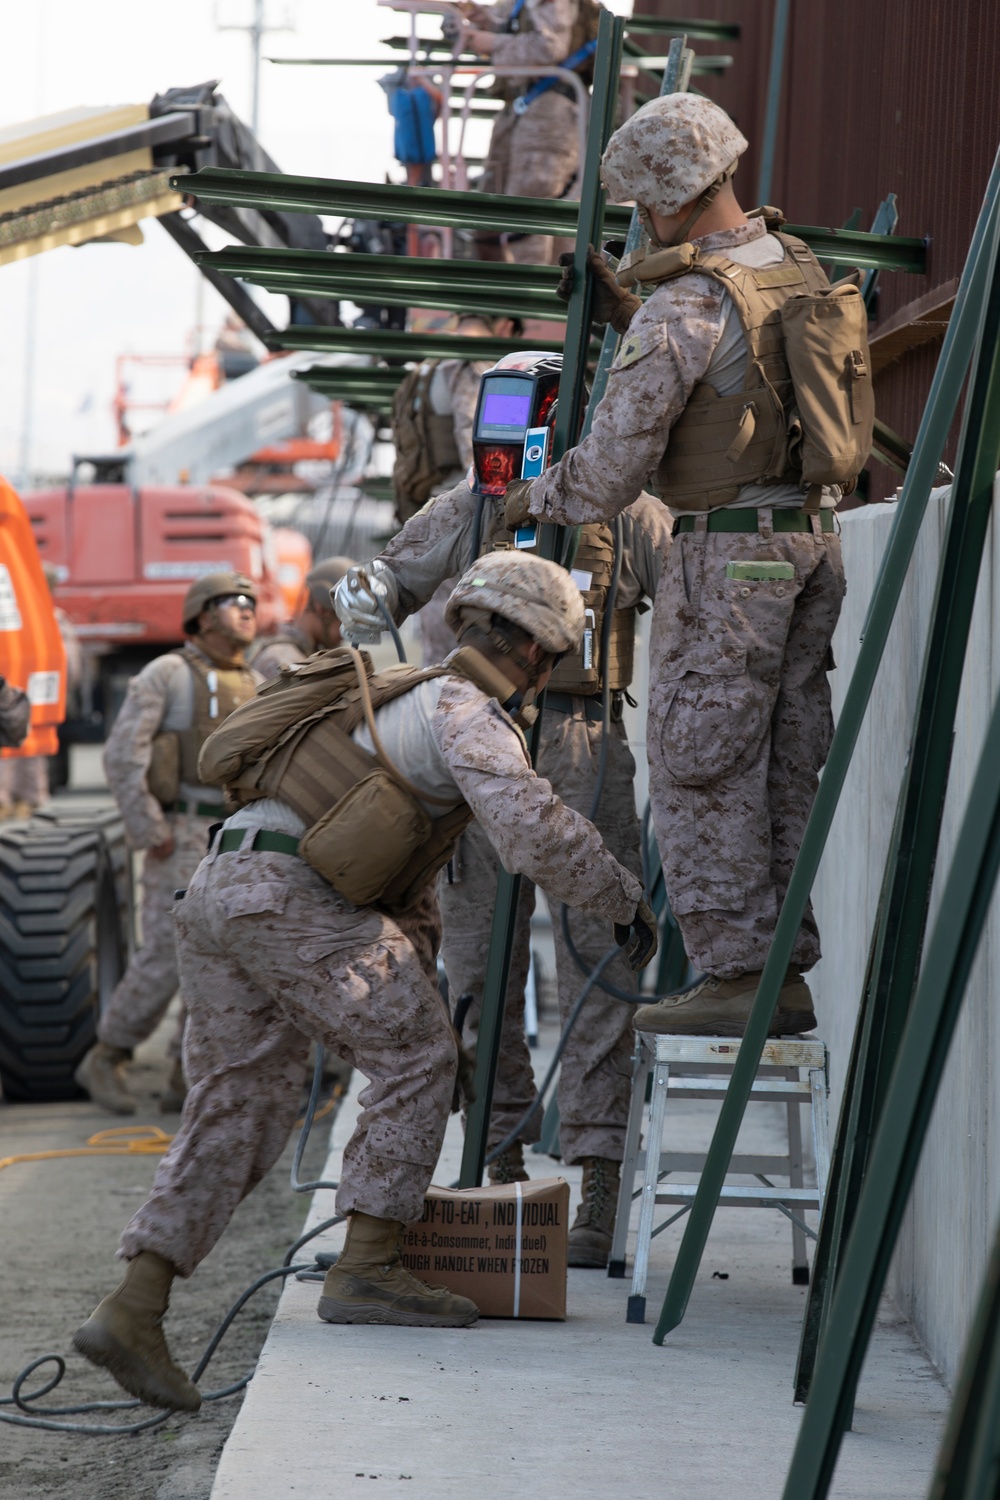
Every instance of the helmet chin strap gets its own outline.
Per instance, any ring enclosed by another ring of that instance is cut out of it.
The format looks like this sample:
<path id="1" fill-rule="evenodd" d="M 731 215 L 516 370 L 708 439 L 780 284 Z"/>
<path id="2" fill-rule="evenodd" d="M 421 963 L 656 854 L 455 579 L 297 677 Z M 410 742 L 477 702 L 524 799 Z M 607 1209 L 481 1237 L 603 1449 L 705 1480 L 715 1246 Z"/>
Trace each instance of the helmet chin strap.
<path id="1" fill-rule="evenodd" d="M 668 242 L 661 242 L 653 231 L 651 217 L 648 210 L 641 208 L 637 211 L 653 247 L 657 249 L 671 248 L 687 243 L 693 227 L 715 200 L 722 187 L 734 174 L 738 163 L 734 163 L 711 183 L 696 203 L 692 211 Z"/>

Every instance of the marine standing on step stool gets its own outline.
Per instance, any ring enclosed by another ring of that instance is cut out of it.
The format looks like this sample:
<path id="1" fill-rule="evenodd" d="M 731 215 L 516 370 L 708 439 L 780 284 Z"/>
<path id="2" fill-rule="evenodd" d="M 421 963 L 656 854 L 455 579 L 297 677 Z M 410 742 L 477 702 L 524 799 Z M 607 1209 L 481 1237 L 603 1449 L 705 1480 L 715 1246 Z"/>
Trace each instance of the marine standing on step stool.
<path id="1" fill-rule="evenodd" d="M 175 890 L 186 886 L 207 849 L 209 827 L 225 815 L 219 790 L 198 781 L 198 758 L 203 742 L 229 713 L 254 695 L 259 679 L 243 658 L 256 633 L 255 585 L 242 573 L 221 572 L 204 575 L 189 587 L 183 605 L 183 629 L 190 638 L 184 647 L 153 660 L 130 681 L 127 696 L 104 749 L 104 766 L 109 786 L 120 808 L 131 848 L 146 850 L 142 875 L 141 940 L 97 1024 L 98 1041 L 80 1063 L 75 1079 L 96 1104 L 116 1114 L 134 1114 L 138 1103 L 126 1085 L 125 1066 L 137 1046 L 154 1032 L 179 986 L 171 911 Z M 183 1016 L 168 1049 L 173 1068 L 161 1109 L 180 1109 L 185 1091 L 181 1054 Z"/>
<path id="2" fill-rule="evenodd" d="M 586 643 L 559 663 L 545 697 L 538 769 L 568 806 L 590 817 L 602 753 L 602 690 L 605 671 L 610 674 L 611 704 L 607 763 L 601 798 L 592 820 L 616 858 L 636 876 L 642 868 L 634 786 L 635 765 L 622 722 L 623 699 L 631 681 L 636 613 L 655 593 L 670 544 L 669 518 L 659 501 L 642 494 L 623 514 L 622 558 L 607 663 L 600 656 L 615 550 L 611 528 L 601 523 L 583 528 L 572 575 L 586 612 Z M 583 1165 L 583 1199 L 569 1237 L 569 1265 L 601 1269 L 608 1262 L 629 1103 L 633 1008 L 595 988 L 566 1046 L 559 1078 L 560 1150 L 565 1162 Z M 503 494 L 478 496 L 464 483 L 428 502 L 389 543 L 373 564 L 346 575 L 334 596 L 347 633 L 378 631 L 384 624 L 366 586 L 370 577 L 397 622 L 414 612 L 446 578 L 477 554 L 511 549 L 512 537 L 503 525 Z M 443 924 L 442 954 L 452 998 L 474 997 L 466 1019 L 471 1031 L 478 1025 L 500 864 L 487 829 L 475 823 L 464 832 L 453 860 L 438 882 Z M 522 883 L 488 1142 L 490 1150 L 510 1134 L 536 1097 L 533 1071 L 524 1031 L 525 986 L 530 962 L 530 922 L 535 900 L 534 886 Z M 565 1023 L 583 979 L 566 943 L 555 902 L 553 920 L 560 1014 Z M 541 1120 L 537 1114 L 516 1142 L 488 1167 L 491 1181 L 527 1180 L 522 1146 L 539 1139 Z M 606 947 L 601 926 L 574 914 L 570 916 L 570 935 L 587 971 L 596 965 Z M 490 372 L 540 370 L 556 391 L 561 358 L 528 352 L 505 356 Z M 635 978 L 621 960 L 604 973 L 614 987 L 635 993 Z M 486 485 L 485 474 L 476 471 L 477 486 Z M 484 463 L 482 446 L 474 463 Z"/>
<path id="3" fill-rule="evenodd" d="M 691 960 L 705 976 L 693 990 L 639 1010 L 634 1022 L 641 1031 L 743 1035 L 833 732 L 827 672 L 833 667 L 830 645 L 845 587 L 833 508 L 858 475 L 870 448 L 873 409 L 863 301 L 851 282 L 834 291 L 804 243 L 777 233 L 782 217 L 772 209 L 744 215 L 729 181 L 748 143 L 723 111 L 706 99 L 675 93 L 645 105 L 611 137 L 601 168 L 612 201 L 635 200 L 650 242 L 613 275 L 596 252 L 589 257 L 597 298 L 631 321 L 588 436 L 542 477 L 509 486 L 507 525 L 546 519 L 569 524 L 609 519 L 626 508 L 649 478 L 673 514 L 673 545 L 655 603 L 650 651 L 651 681 L 647 735 L 651 801 L 668 896 Z M 804 917 L 772 1024 L 772 1035 L 800 1034 L 816 1023 L 803 975 L 821 956 L 818 930 L 810 908 Z M 631 284 L 652 289 L 645 304 L 624 289 Z"/>
<path id="4" fill-rule="evenodd" d="M 485 192 L 552 200 L 569 196 L 580 165 L 577 93 L 572 84 L 555 77 L 498 79 L 496 90 L 507 102 L 494 122 L 488 154 L 478 188 Z M 552 66 L 567 63 L 586 77 L 600 10 L 593 0 L 499 0 L 491 6 L 460 0 L 459 7 L 473 28 L 466 36 L 467 47 L 498 65 Z M 544 264 L 554 260 L 563 243 L 541 235 L 505 235 L 506 247 L 498 234 L 484 231 L 476 234 L 476 254 L 482 259 Z"/>
<path id="5" fill-rule="evenodd" d="M 255 672 L 266 681 L 276 677 L 285 666 L 297 665 L 317 651 L 339 646 L 341 639 L 340 622 L 331 605 L 330 594 L 332 588 L 354 564 L 354 560 L 347 557 L 332 557 L 314 566 L 305 577 L 303 584 L 306 597 L 304 605 L 294 620 L 284 625 L 277 634 L 258 640 L 249 655 L 249 662 Z"/>
<path id="6" fill-rule="evenodd" d="M 74 1345 L 140 1399 L 170 1409 L 197 1410 L 201 1394 L 172 1360 L 161 1328 L 174 1275 L 190 1276 L 220 1236 L 238 1204 L 266 1174 L 286 1144 L 300 1101 L 311 1038 L 332 1050 L 370 1079 L 353 1135 L 345 1147 L 336 1210 L 350 1216 L 345 1248 L 325 1279 L 317 1313 L 325 1322 L 465 1327 L 479 1316 L 472 1301 L 420 1281 L 403 1267 L 398 1247 L 406 1224 L 419 1219 L 453 1102 L 458 1057 L 454 1030 L 437 985 L 435 876 L 470 816 L 484 824 L 505 864 L 609 923 L 636 967 L 649 962 L 656 949 L 655 926 L 637 880 L 615 860 L 592 825 L 563 804 L 532 770 L 523 736 L 511 715 L 546 682 L 557 659 L 579 645 L 584 623 L 581 595 L 562 568 L 538 559 L 499 553 L 476 564 L 453 592 L 447 615 L 463 646 L 438 668 L 397 667 L 376 674 L 357 651 L 327 652 L 266 687 L 207 742 L 201 757 L 202 773 L 220 778 L 240 810 L 228 818 L 175 910 L 180 966 L 189 1011 L 184 1053 L 190 1085 L 181 1126 L 156 1173 L 150 1197 L 122 1232 L 125 1278 L 76 1333 Z"/>

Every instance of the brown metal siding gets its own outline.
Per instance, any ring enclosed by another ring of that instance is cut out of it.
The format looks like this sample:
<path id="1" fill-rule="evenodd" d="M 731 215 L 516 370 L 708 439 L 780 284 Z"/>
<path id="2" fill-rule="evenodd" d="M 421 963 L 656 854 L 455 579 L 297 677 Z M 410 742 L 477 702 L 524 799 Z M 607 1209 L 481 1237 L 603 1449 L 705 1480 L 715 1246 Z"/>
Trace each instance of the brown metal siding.
<path id="1" fill-rule="evenodd" d="M 881 200 L 890 192 L 898 194 L 899 234 L 930 238 L 927 276 L 883 273 L 874 327 L 911 301 L 960 275 L 1000 136 L 1000 79 L 998 75 L 1000 8 L 996 0 L 792 0 L 772 198 L 793 222 L 839 225 L 859 206 L 862 226 L 868 227 Z M 739 21 L 744 33 L 738 43 L 694 42 L 696 52 L 733 52 L 735 66 L 723 78 L 698 80 L 699 86 L 733 115 L 752 142 L 735 185 L 745 203 L 755 197 L 757 177 L 756 151 L 764 118 L 773 0 L 684 0 L 685 16 Z M 934 344 L 905 355 L 878 376 L 878 414 L 910 440 L 915 436 L 940 345 Z M 897 480 L 877 464 L 872 469 L 871 499 L 891 492 Z M 666 16 L 675 12 L 668 0 L 637 0 L 636 10 Z"/>

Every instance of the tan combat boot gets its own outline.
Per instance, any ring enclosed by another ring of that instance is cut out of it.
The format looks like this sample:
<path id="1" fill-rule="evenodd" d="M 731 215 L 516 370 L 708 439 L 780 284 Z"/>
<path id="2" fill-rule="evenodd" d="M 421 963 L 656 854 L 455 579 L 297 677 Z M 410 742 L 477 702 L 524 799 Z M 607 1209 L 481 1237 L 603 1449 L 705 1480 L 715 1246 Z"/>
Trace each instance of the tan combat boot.
<path id="1" fill-rule="evenodd" d="M 583 1163 L 582 1200 L 568 1238 L 568 1265 L 577 1268 L 606 1268 L 609 1261 L 620 1182 L 620 1162 L 605 1158 L 585 1157 Z"/>
<path id="2" fill-rule="evenodd" d="M 201 1393 L 172 1359 L 161 1326 L 169 1301 L 169 1292 L 175 1273 L 173 1265 L 155 1252 L 144 1251 L 128 1262 L 123 1281 L 95 1310 L 72 1338 L 75 1348 L 93 1363 L 106 1369 L 129 1394 L 151 1405 L 166 1409 L 193 1412 L 200 1408 Z"/>
<path id="3" fill-rule="evenodd" d="M 75 1081 L 89 1096 L 93 1103 L 114 1114 L 135 1114 L 139 1102 L 128 1090 L 125 1078 L 125 1063 L 131 1059 L 131 1052 L 99 1041 L 84 1057 L 74 1074 Z"/>
<path id="4" fill-rule="evenodd" d="M 743 1037 L 762 973 L 759 969 L 732 979 L 720 979 L 709 975 L 691 989 L 637 1009 L 632 1020 L 636 1030 L 656 1034 L 683 1034 Z M 770 1036 L 796 1035 L 811 1029 L 816 1025 L 810 993 L 799 970 L 790 968 L 786 973 L 769 1031 Z"/>
<path id="5" fill-rule="evenodd" d="M 529 1175 L 525 1169 L 523 1150 L 523 1144 L 518 1140 L 488 1164 L 488 1178 L 490 1183 L 500 1185 L 530 1181 Z"/>
<path id="6" fill-rule="evenodd" d="M 411 1274 L 402 1264 L 399 1247 L 405 1224 L 356 1212 L 349 1217 L 346 1244 L 335 1265 L 327 1272 L 318 1306 L 318 1317 L 327 1322 L 349 1324 L 384 1324 L 431 1327 L 466 1327 L 476 1322 L 479 1310 L 472 1301 L 440 1287 L 431 1287 Z"/>
<path id="7" fill-rule="evenodd" d="M 174 1059 L 165 1090 L 160 1099 L 159 1108 L 161 1113 L 180 1113 L 183 1109 L 187 1091 L 187 1087 L 181 1059 Z"/>

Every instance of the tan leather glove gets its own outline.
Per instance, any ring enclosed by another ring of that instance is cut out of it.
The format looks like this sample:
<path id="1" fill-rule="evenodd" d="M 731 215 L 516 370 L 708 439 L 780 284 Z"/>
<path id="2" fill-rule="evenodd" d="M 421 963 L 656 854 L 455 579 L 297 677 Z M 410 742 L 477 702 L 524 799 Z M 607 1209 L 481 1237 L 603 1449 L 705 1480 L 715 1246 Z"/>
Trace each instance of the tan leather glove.
<path id="1" fill-rule="evenodd" d="M 527 523 L 533 519 L 528 508 L 533 480 L 518 479 L 508 484 L 505 492 L 504 509 L 504 517 L 507 528 L 512 530 Z"/>
<path id="2" fill-rule="evenodd" d="M 611 269 L 593 246 L 588 246 L 587 267 L 593 281 L 592 317 L 598 325 L 609 324 L 619 335 L 626 332 L 634 314 L 642 304 L 640 298 L 620 287 Z M 574 252 L 562 252 L 558 263 L 564 268 L 555 292 L 562 300 L 568 302 L 572 294 L 574 278 L 573 268 Z"/>

